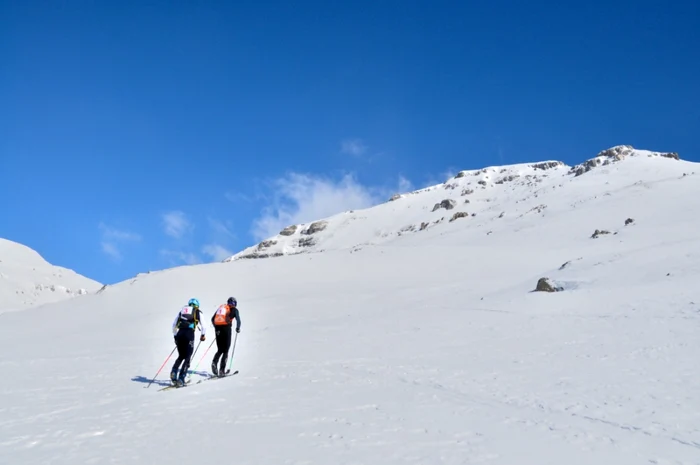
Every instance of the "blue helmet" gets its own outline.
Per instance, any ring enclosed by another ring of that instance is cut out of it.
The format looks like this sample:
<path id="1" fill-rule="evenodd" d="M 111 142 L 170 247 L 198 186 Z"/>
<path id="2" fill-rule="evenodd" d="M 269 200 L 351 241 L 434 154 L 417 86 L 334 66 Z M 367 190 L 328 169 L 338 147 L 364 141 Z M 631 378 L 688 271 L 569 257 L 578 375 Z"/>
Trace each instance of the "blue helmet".
<path id="1" fill-rule="evenodd" d="M 227 303 L 227 304 L 232 306 L 235 307 L 237 306 L 237 300 L 233 297 L 229 297 Z"/>
<path id="2" fill-rule="evenodd" d="M 198 300 L 199 299 L 193 298 L 189 300 L 188 305 L 191 306 L 199 308 L 200 304 Z"/>

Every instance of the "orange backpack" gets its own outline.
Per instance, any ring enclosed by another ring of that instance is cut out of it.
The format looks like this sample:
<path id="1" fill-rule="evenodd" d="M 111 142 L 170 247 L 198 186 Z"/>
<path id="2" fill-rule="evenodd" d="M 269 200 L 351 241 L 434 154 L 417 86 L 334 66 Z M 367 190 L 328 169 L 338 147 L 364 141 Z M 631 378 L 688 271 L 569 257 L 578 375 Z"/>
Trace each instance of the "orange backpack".
<path id="1" fill-rule="evenodd" d="M 233 319 L 229 317 L 230 313 L 230 307 L 226 304 L 221 304 L 218 308 L 215 314 L 214 321 L 214 325 L 229 325 Z"/>

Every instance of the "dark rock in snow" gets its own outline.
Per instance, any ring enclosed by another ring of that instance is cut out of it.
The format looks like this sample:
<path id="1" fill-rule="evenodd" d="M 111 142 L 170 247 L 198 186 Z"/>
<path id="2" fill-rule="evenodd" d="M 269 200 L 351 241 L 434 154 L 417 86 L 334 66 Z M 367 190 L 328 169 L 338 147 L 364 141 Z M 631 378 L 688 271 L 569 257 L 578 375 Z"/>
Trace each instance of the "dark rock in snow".
<path id="1" fill-rule="evenodd" d="M 456 212 L 449 221 L 452 222 L 460 218 L 469 217 L 469 214 L 466 212 Z"/>
<path id="2" fill-rule="evenodd" d="M 456 204 L 455 200 L 450 199 L 446 199 L 441 202 L 434 205 L 432 212 L 434 212 L 439 209 L 443 208 L 447 210 L 453 209 Z"/>
<path id="3" fill-rule="evenodd" d="M 277 242 L 276 240 L 265 240 L 258 244 L 257 248 L 258 250 L 262 250 L 270 247 L 278 243 Z"/>
<path id="4" fill-rule="evenodd" d="M 540 292 L 559 292 L 563 290 L 562 288 L 554 285 L 549 278 L 543 277 L 538 280 L 535 291 Z"/>
<path id="5" fill-rule="evenodd" d="M 297 226 L 295 225 L 291 225 L 282 230 L 279 234 L 285 236 L 289 236 L 293 235 L 296 231 L 297 230 Z"/>
<path id="6" fill-rule="evenodd" d="M 327 221 L 318 221 L 313 223 L 307 228 L 307 229 L 301 232 L 301 234 L 308 235 L 314 234 L 318 232 L 323 231 L 327 226 Z"/>

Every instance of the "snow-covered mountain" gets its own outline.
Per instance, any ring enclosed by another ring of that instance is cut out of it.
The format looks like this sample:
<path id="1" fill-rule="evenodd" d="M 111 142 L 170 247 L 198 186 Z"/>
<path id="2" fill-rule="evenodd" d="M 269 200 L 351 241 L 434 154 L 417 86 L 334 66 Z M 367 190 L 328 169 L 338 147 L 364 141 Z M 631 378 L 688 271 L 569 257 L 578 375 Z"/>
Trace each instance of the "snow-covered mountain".
<path id="1" fill-rule="evenodd" d="M 87 463 L 138 464 L 196 462 L 249 465 L 320 464 L 671 465 L 700 464 L 700 336 L 700 188 L 698 164 L 621 147 L 577 168 L 551 163 L 466 172 L 446 183 L 368 210 L 332 216 L 323 230 L 281 237 L 291 249 L 301 236 L 316 239 L 315 254 L 291 254 L 274 258 L 181 267 L 142 275 L 73 300 L 1 315 L 0 333 L 0 463 L 69 465 Z M 232 361 L 236 376 L 164 391 L 174 348 L 170 323 L 191 296 L 201 300 L 208 334 L 192 358 L 193 382 L 206 379 L 215 348 L 209 317 L 230 294 L 238 298 L 243 322 Z M 441 201 L 454 200 L 453 209 Z"/>
<path id="2" fill-rule="evenodd" d="M 344 249 L 358 250 L 365 246 L 387 243 L 407 235 L 420 234 L 426 230 L 446 231 L 447 224 L 457 221 L 466 233 L 491 234 L 492 230 L 507 227 L 518 228 L 522 218 L 532 216 L 549 217 L 577 208 L 601 195 L 610 195 L 617 189 L 629 182 L 628 175 L 634 176 L 640 166 L 642 177 L 656 176 L 657 172 L 677 173 L 692 170 L 693 166 L 679 160 L 678 154 L 637 150 L 629 145 L 611 147 L 581 164 L 571 167 L 559 161 L 543 161 L 535 163 L 488 167 L 477 170 L 459 172 L 455 177 L 443 183 L 413 192 L 395 195 L 385 203 L 368 209 L 346 212 L 305 224 L 290 225 L 278 234 L 240 252 L 223 261 L 253 258 L 266 258 L 292 254 Z"/>
<path id="3" fill-rule="evenodd" d="M 72 270 L 50 264 L 36 251 L 22 244 L 5 239 L 0 238 L 0 313 L 7 311 L 20 310 L 35 306 L 55 302 L 96 291 L 103 285 L 95 281 L 78 274 Z"/>

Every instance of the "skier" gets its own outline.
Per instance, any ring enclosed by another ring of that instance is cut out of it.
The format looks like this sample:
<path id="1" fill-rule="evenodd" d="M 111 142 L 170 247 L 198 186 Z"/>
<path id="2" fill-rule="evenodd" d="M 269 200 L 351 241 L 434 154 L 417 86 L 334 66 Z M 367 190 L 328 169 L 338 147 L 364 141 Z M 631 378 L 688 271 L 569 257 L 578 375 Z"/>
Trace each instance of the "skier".
<path id="1" fill-rule="evenodd" d="M 211 320 L 215 328 L 217 347 L 218 350 L 214 356 L 211 367 L 213 374 L 221 377 L 226 375 L 225 367 L 228 357 L 228 352 L 231 342 L 232 321 L 235 318 L 237 322 L 236 329 L 236 333 L 240 333 L 240 329 L 241 323 L 239 311 L 237 307 L 237 300 L 233 297 L 229 297 L 226 304 L 220 305 Z M 220 356 L 221 358 L 220 371 L 217 367 Z"/>
<path id="2" fill-rule="evenodd" d="M 189 368 L 194 346 L 195 329 L 198 325 L 201 333 L 200 342 L 205 340 L 206 327 L 201 323 L 201 312 L 199 308 L 199 302 L 195 297 L 189 300 L 188 305 L 182 308 L 178 313 L 172 327 L 175 341 L 178 351 L 178 357 L 172 368 L 170 376 L 171 381 L 176 385 L 185 385 L 185 377 Z M 178 369 L 182 362 L 182 366 L 178 375 Z"/>

